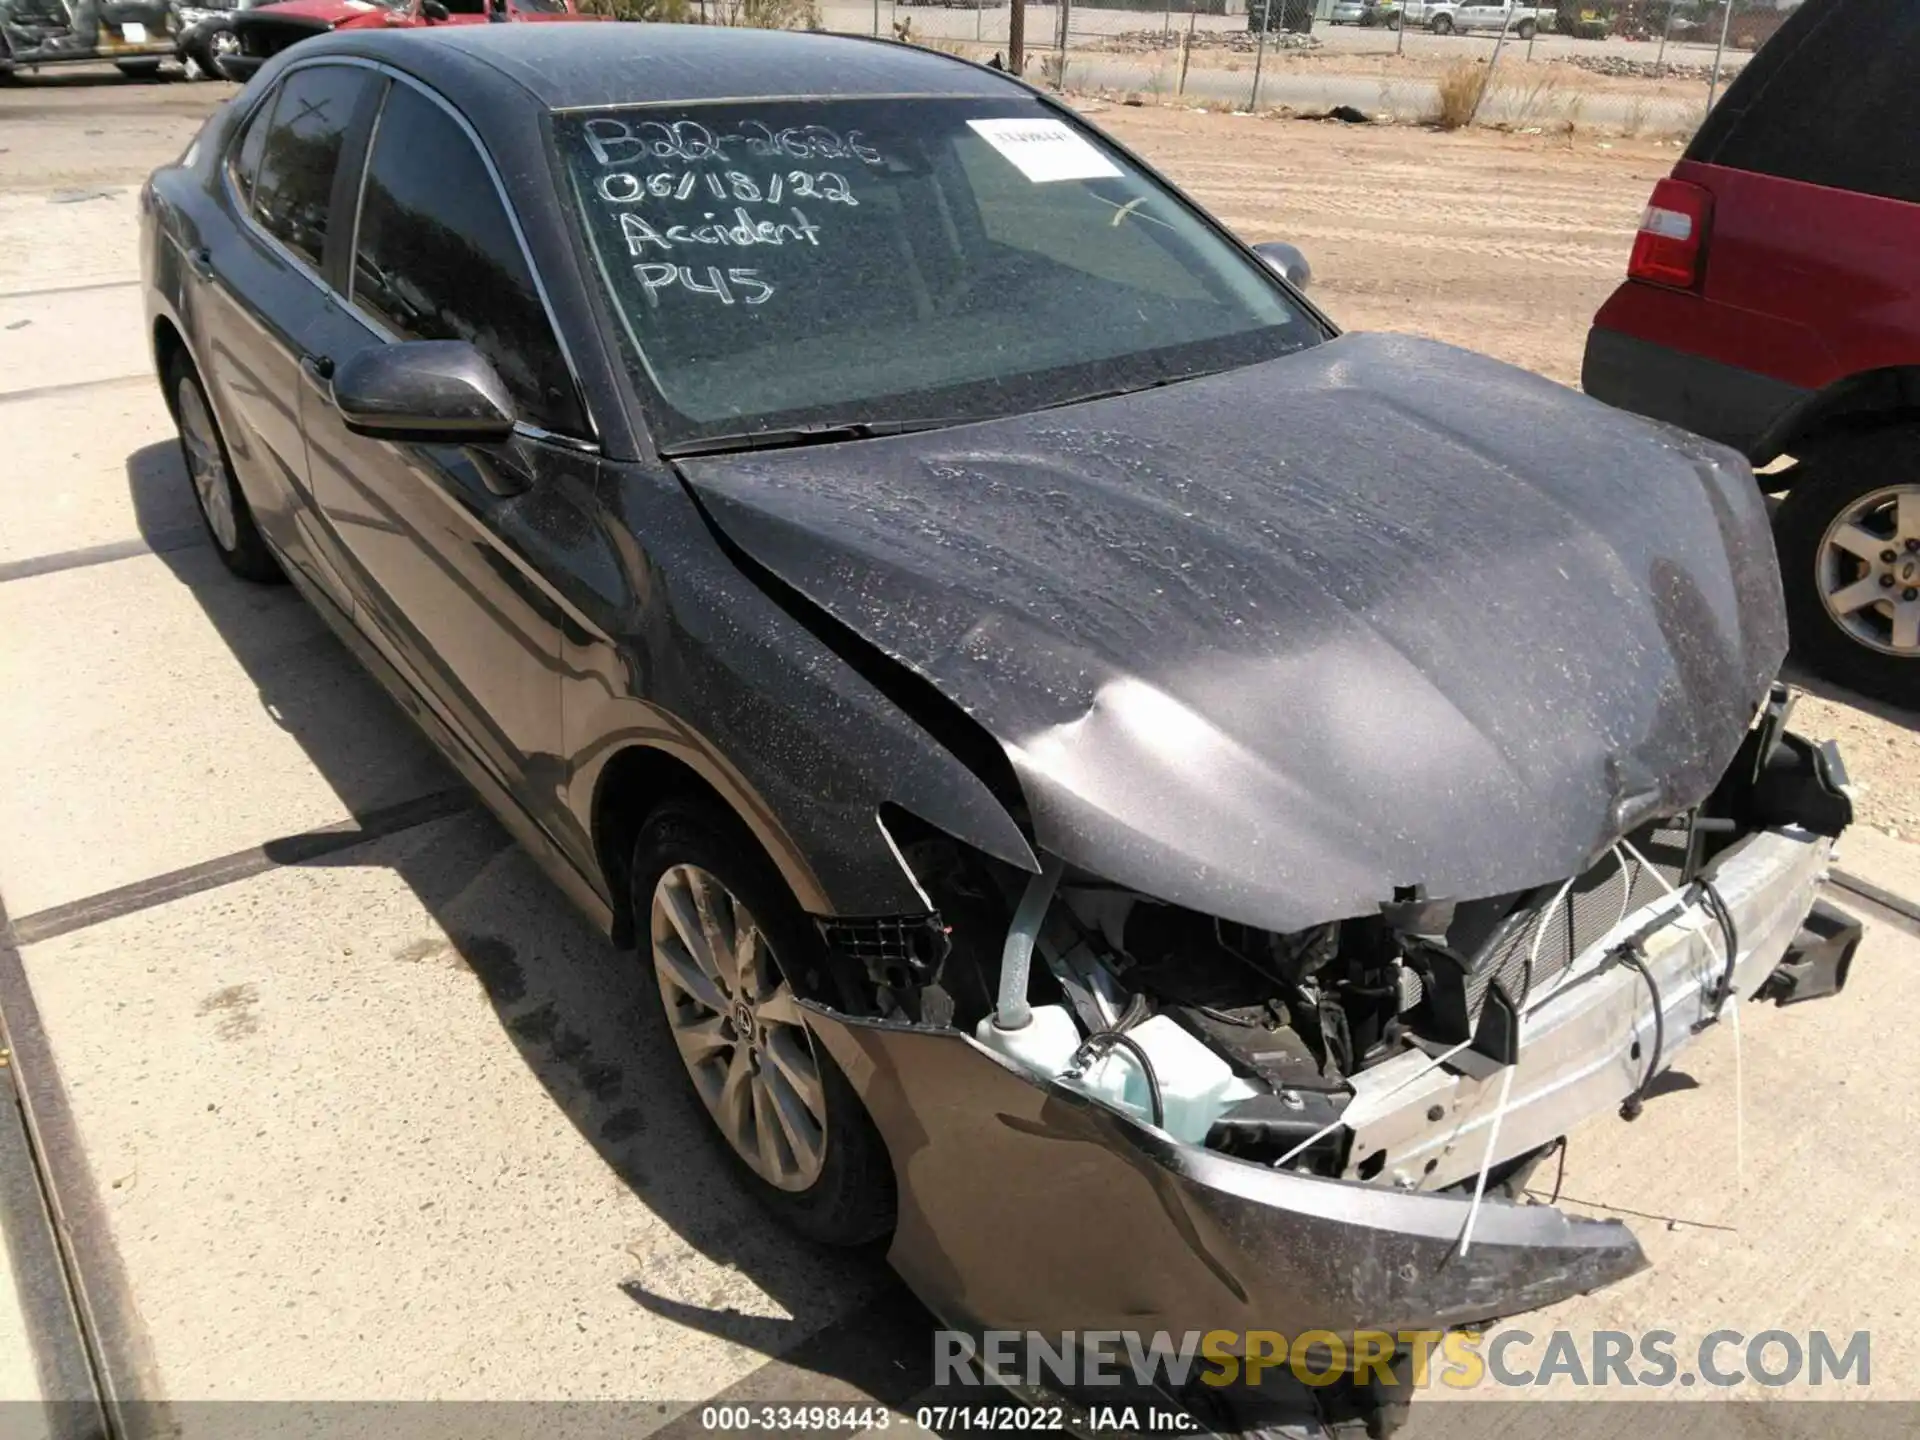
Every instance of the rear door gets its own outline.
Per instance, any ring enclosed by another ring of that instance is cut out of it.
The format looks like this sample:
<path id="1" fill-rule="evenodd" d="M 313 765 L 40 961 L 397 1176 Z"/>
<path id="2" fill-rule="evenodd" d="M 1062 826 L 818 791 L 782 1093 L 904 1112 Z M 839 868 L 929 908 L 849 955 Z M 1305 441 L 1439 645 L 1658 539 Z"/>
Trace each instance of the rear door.
<path id="1" fill-rule="evenodd" d="M 356 127 L 369 121 L 376 71 L 331 62 L 294 69 L 256 107 L 230 146 L 220 183 L 233 224 L 207 228 L 188 257 L 197 360 L 212 393 L 235 466 L 258 523 L 286 558 L 342 606 L 346 598 L 315 516 L 297 400 L 299 365 L 328 302 L 323 267 L 328 230 L 342 179 L 340 162 Z"/>
<path id="2" fill-rule="evenodd" d="M 506 196 L 472 132 L 449 106 L 412 82 L 396 77 L 389 87 L 368 151 L 345 290 L 320 320 L 299 397 L 319 505 L 344 554 L 362 624 L 496 780 L 538 820 L 550 821 L 559 787 L 561 640 L 569 615 L 542 573 L 586 540 L 598 463 L 577 388 Z M 503 446 L 471 447 L 404 444 L 356 436 L 347 430 L 322 379 L 326 367 L 366 347 L 411 340 L 465 340 L 491 360 L 513 396 L 521 427 Z"/>

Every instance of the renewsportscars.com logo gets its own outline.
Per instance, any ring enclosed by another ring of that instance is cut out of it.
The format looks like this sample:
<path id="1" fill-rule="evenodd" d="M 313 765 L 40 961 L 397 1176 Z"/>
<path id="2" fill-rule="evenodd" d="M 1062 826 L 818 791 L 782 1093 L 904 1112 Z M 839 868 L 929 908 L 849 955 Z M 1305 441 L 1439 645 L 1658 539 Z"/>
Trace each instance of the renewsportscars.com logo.
<path id="1" fill-rule="evenodd" d="M 1573 1332 L 1506 1329 L 1489 1336 L 1478 1331 L 1360 1331 L 1347 1338 L 1322 1329 L 1289 1336 L 1277 1331 L 1154 1332 L 1100 1331 L 1041 1333 L 992 1330 L 978 1334 L 943 1329 L 934 1333 L 935 1385 L 1114 1386 L 1163 1384 L 1176 1390 L 1194 1380 L 1209 1386 L 1257 1385 L 1268 1372 L 1284 1370 L 1306 1385 L 1326 1386 L 1351 1377 L 1358 1382 L 1408 1380 L 1416 1388 L 1536 1388 L 1559 1384 L 1599 1388 L 1732 1387 L 1750 1383 L 1772 1388 L 1795 1384 L 1865 1388 L 1871 1383 L 1871 1332 L 1859 1330 L 1838 1338 L 1820 1329 L 1799 1333 L 1776 1328 L 1752 1334 L 1722 1328 L 1688 1343 L 1672 1330 Z"/>

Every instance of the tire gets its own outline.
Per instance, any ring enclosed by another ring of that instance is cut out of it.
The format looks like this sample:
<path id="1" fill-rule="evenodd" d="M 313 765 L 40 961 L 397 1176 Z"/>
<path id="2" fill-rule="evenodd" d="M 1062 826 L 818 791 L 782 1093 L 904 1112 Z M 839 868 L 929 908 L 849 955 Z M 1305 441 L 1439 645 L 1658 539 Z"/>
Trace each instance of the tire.
<path id="1" fill-rule="evenodd" d="M 1774 531 L 1794 652 L 1805 665 L 1832 681 L 1882 701 L 1920 709 L 1920 429 L 1897 429 L 1838 439 L 1799 459 L 1788 495 L 1775 514 Z"/>
<path id="2" fill-rule="evenodd" d="M 128 60 L 115 62 L 115 68 L 124 76 L 132 80 L 148 82 L 159 78 L 163 62 L 157 59 L 150 60 Z"/>
<path id="3" fill-rule="evenodd" d="M 1515 30 L 1516 37 L 1523 41 L 1531 40 L 1537 32 L 1537 25 L 1533 19 L 1522 20 Z"/>
<path id="4" fill-rule="evenodd" d="M 650 816 L 636 843 L 631 884 L 634 929 L 642 961 L 653 974 L 648 1008 L 659 1038 L 678 1059 L 690 1093 L 707 1120 L 706 1133 L 757 1200 L 790 1228 L 818 1244 L 862 1246 L 890 1232 L 896 1215 L 893 1171 L 885 1146 L 857 1096 L 829 1055 L 807 1032 L 791 996 L 817 992 L 825 963 L 818 934 L 755 839 L 738 820 L 711 804 L 673 801 Z M 699 963 L 682 927 L 693 917 L 694 890 L 702 890 L 723 943 L 707 951 L 730 955 L 741 912 L 761 938 L 752 965 L 758 979 L 742 984 L 726 965 L 701 966 L 691 987 L 675 978 Z M 743 1065 L 741 1106 L 731 1127 L 721 1119 L 734 1079 Z M 819 1151 L 810 1158 L 792 1136 L 810 1141 L 818 1131 Z M 758 1145 L 733 1137 L 745 1131 L 773 1137 Z M 773 1124 L 776 1112 L 797 1117 L 795 1124 Z M 744 1032 L 754 1037 L 744 1048 L 737 1038 Z M 717 1004 L 693 998 L 698 988 Z"/>
<path id="5" fill-rule="evenodd" d="M 219 65 L 220 56 L 238 53 L 240 47 L 237 35 L 230 29 L 221 29 L 195 38 L 187 55 L 199 72 L 199 79 L 224 80 L 224 75 Z"/>
<path id="6" fill-rule="evenodd" d="M 211 542 L 226 568 L 238 577 L 260 583 L 284 582 L 285 576 L 259 532 L 244 495 L 236 481 L 223 435 L 204 387 L 191 362 L 184 354 L 177 355 L 168 367 L 167 394 L 173 406 L 185 466 L 197 506 Z"/>
<path id="7" fill-rule="evenodd" d="M 1449 35 L 1453 33 L 1455 27 L 1451 17 L 1443 13 L 1434 17 L 1430 23 L 1430 28 L 1435 35 Z"/>

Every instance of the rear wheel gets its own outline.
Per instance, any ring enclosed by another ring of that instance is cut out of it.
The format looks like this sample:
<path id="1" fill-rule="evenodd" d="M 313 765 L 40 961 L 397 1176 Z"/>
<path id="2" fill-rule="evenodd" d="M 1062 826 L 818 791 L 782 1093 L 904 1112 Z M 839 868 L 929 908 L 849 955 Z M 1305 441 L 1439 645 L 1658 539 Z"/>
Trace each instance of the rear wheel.
<path id="1" fill-rule="evenodd" d="M 1447 35 L 1452 33 L 1454 29 L 1454 23 L 1451 17 L 1443 13 L 1435 16 L 1430 23 L 1430 27 L 1434 34 Z"/>
<path id="2" fill-rule="evenodd" d="M 204 388 L 191 362 L 181 353 L 168 366 L 168 392 L 173 400 L 183 457 L 204 524 L 224 565 L 235 575 L 258 582 L 282 581 L 284 574 L 259 533 L 246 500 L 235 479 L 227 449 Z"/>
<path id="3" fill-rule="evenodd" d="M 819 935 L 753 837 L 731 816 L 710 805 L 672 801 L 650 817 L 637 842 L 632 875 L 634 930 L 655 975 L 659 1017 L 724 1153 L 762 1204 L 803 1235 L 823 1243 L 854 1246 L 883 1236 L 893 1224 L 894 1192 L 891 1166 L 883 1143 L 850 1085 L 809 1028 L 798 998 L 818 991 L 825 970 Z"/>
<path id="4" fill-rule="evenodd" d="M 1830 679 L 1874 697 L 1900 705 L 1920 706 L 1920 430 L 1901 429 L 1836 440 L 1800 459 L 1791 490 L 1776 515 L 1774 528 L 1795 653 L 1808 666 Z"/>
<path id="5" fill-rule="evenodd" d="M 1515 31 L 1516 36 L 1521 40 L 1531 40 L 1537 32 L 1536 22 L 1531 19 L 1527 19 L 1520 22 Z"/>

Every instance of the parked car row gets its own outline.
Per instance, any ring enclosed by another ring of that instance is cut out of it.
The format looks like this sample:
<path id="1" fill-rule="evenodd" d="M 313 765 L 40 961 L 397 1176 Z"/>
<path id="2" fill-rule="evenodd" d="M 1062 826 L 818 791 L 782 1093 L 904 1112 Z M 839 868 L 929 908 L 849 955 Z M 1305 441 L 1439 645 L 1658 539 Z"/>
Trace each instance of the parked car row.
<path id="1" fill-rule="evenodd" d="M 1504 31 L 1521 40 L 1531 39 L 1539 30 L 1553 28 L 1558 17 L 1555 7 L 1492 3 L 1464 3 L 1460 0 L 1403 0 L 1403 22 L 1428 29 L 1436 34 Z"/>
<path id="2" fill-rule="evenodd" d="M 181 62 L 189 78 L 244 80 L 263 60 L 294 42 L 337 29 L 415 28 L 494 21 L 584 20 L 605 18 L 581 14 L 574 0 L 278 0 L 119 0 L 107 6 L 87 0 L 0 0 L 0 80 L 15 72 L 71 63 L 109 61 L 133 79 L 155 77 L 169 59 Z"/>
<path id="3" fill-rule="evenodd" d="M 1516 38 L 1529 39 L 1540 30 L 1553 28 L 1558 14 L 1555 7 L 1492 3 L 1471 4 L 1456 0 L 1337 0 L 1330 10 L 1327 24 L 1397 29 L 1404 23 L 1428 29 L 1437 34 L 1465 33 L 1475 31 L 1500 31 L 1503 27 Z"/>
<path id="4" fill-rule="evenodd" d="M 87 0 L 0 0 L 0 81 L 19 70 L 84 61 L 110 61 L 128 76 L 141 77 L 157 74 L 164 61 L 175 57 L 180 26 L 177 13 L 168 0 L 121 0 L 107 8 Z"/>

